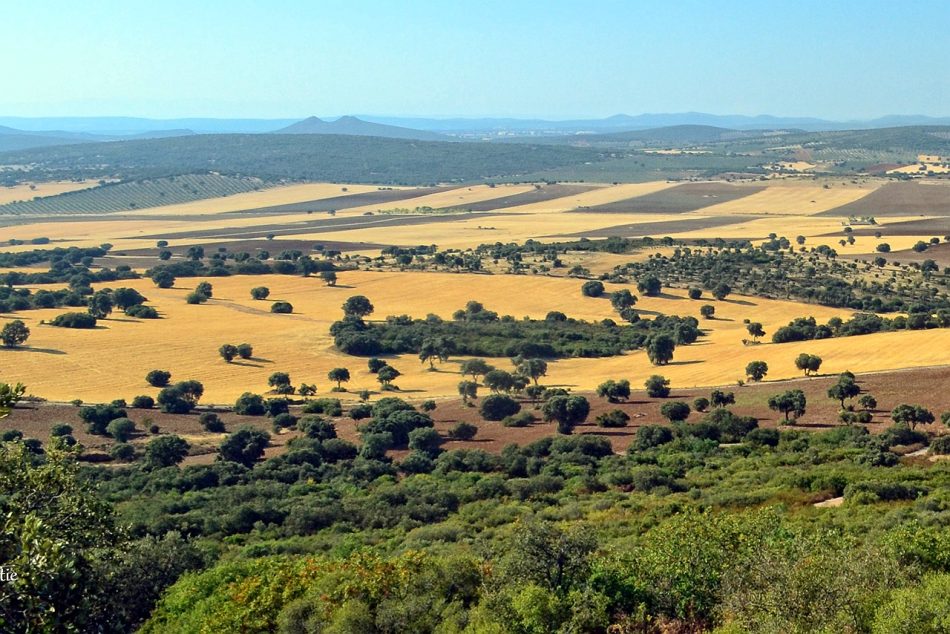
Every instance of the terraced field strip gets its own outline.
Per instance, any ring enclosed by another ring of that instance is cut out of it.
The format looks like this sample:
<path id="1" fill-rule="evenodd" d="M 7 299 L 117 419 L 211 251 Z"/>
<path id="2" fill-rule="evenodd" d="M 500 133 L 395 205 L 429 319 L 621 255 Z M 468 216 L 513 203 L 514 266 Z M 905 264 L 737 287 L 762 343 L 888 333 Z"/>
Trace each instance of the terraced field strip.
<path id="1" fill-rule="evenodd" d="M 474 185 L 457 188 L 441 189 L 426 195 L 410 198 L 406 198 L 387 204 L 366 204 L 358 206 L 347 205 L 343 207 L 347 213 L 356 213 L 375 212 L 395 208 L 413 210 L 420 208 L 442 209 L 446 208 L 469 209 L 471 204 L 488 203 L 495 199 L 527 192 L 535 189 L 530 185 L 507 185 L 492 187 L 485 185 Z M 490 204 L 489 209 L 493 208 Z"/>
<path id="2" fill-rule="evenodd" d="M 704 183 L 686 183 L 651 193 L 610 203 L 586 207 L 576 210 L 580 212 L 613 213 L 668 213 L 675 214 L 693 211 L 720 203 L 743 198 L 765 190 L 766 186 L 754 185 L 736 185 L 719 182 L 708 182 Z"/>
<path id="3" fill-rule="evenodd" d="M 338 233 L 321 233 L 317 232 L 295 235 L 301 239 L 320 239 L 331 235 L 333 239 L 355 242 L 363 241 L 410 245 L 424 243 L 437 245 L 442 249 L 475 247 L 481 244 L 500 242 L 522 242 L 528 239 L 551 241 L 564 239 L 550 237 L 552 231 L 562 231 L 566 235 L 574 235 L 616 225 L 618 217 L 614 214 L 530 213 L 510 214 L 504 209 L 496 215 L 482 214 L 457 217 L 457 222 L 426 225 L 423 235 L 418 226 L 404 226 L 370 225 Z M 664 221 L 678 219 L 677 215 L 642 215 L 637 218 L 645 222 Z"/>
<path id="4" fill-rule="evenodd" d="M 341 185 L 332 189 L 327 188 L 321 196 L 316 191 L 307 196 L 299 196 L 282 204 L 252 207 L 245 206 L 227 210 L 231 215 L 249 215 L 253 216 L 295 214 L 319 211 L 333 211 L 365 205 L 387 205 L 394 202 L 453 189 L 449 187 L 384 187 L 365 185 Z"/>
<path id="5" fill-rule="evenodd" d="M 543 201 L 534 202 L 505 208 L 505 213 L 543 213 L 562 212 L 582 208 L 593 208 L 597 206 L 648 194 L 671 187 L 676 184 L 665 181 L 653 181 L 644 183 L 608 185 L 584 192 Z"/>
<path id="6" fill-rule="evenodd" d="M 827 210 L 821 215 L 830 216 L 873 216 L 877 218 L 884 216 L 907 216 L 911 215 L 942 216 L 950 216 L 950 183 L 938 182 L 895 182 L 886 184 L 859 200 Z"/>
<path id="7" fill-rule="evenodd" d="M 109 284 L 137 287 L 164 316 L 159 320 L 134 320 L 121 315 L 102 321 L 98 330 L 80 331 L 40 325 L 65 309 L 26 311 L 16 314 L 33 330 L 27 349 L 0 351 L 0 376 L 26 383 L 32 393 L 55 400 L 81 399 L 93 402 L 156 392 L 142 378 L 152 368 L 170 369 L 175 379 L 195 378 L 206 384 L 206 402 L 231 403 L 243 391 L 266 392 L 268 376 L 275 371 L 288 371 L 295 382 L 315 382 L 322 394 L 332 387 L 325 374 L 334 367 L 348 367 L 353 375 L 349 390 L 379 387 L 362 359 L 335 352 L 328 330 L 331 322 L 341 317 L 340 305 L 350 295 L 363 294 L 375 304 L 374 318 L 403 314 L 421 317 L 430 312 L 446 318 L 472 298 L 503 314 L 541 318 L 550 310 L 559 310 L 572 317 L 591 320 L 616 317 L 607 298 L 584 298 L 580 293 L 581 280 L 532 276 L 483 275 L 401 272 L 343 272 L 338 287 L 326 287 L 319 279 L 294 276 L 236 276 L 212 279 L 215 297 L 206 305 L 188 305 L 184 298 L 199 280 L 183 279 L 172 289 L 156 289 L 148 279 Z M 605 359 L 568 359 L 552 362 L 543 383 L 588 391 L 607 378 L 628 378 L 636 385 L 655 372 L 668 376 L 676 387 L 719 385 L 735 382 L 751 359 L 769 363 L 769 379 L 799 377 L 793 358 L 802 351 L 824 357 L 823 372 L 861 372 L 950 363 L 950 330 L 909 331 L 778 345 L 743 346 L 742 339 L 748 338 L 743 318 L 761 322 L 769 335 L 795 317 L 812 315 L 823 323 L 833 316 L 848 317 L 850 311 L 784 301 L 732 296 L 724 301 L 686 299 L 683 291 L 675 290 L 656 298 L 642 297 L 636 308 L 646 314 L 698 315 L 699 307 L 707 302 L 715 305 L 717 319 L 700 321 L 707 335 L 694 345 L 677 347 L 673 364 L 655 369 L 642 351 Z M 432 373 L 412 354 L 389 359 L 404 375 L 396 382 L 413 397 L 456 396 L 458 359 L 452 359 Z M 255 360 L 227 364 L 216 354 L 220 344 L 246 342 L 254 346 Z M 248 290 L 255 285 L 271 288 L 270 300 L 289 300 L 295 307 L 294 315 L 276 315 L 269 312 L 270 301 L 251 301 Z M 103 363 L 102 350 L 124 350 L 123 364 Z M 500 368 L 511 367 L 507 358 L 491 361 Z M 608 284 L 608 292 L 623 288 L 635 287 Z"/>
<path id="8" fill-rule="evenodd" d="M 832 185 L 827 189 L 820 185 L 808 185 L 798 181 L 781 181 L 769 185 L 765 188 L 746 197 L 716 204 L 702 209 L 702 213 L 710 215 L 743 215 L 748 214 L 767 215 L 814 215 L 862 199 L 873 193 L 877 184 L 865 186 L 850 186 Z"/>
<path id="9" fill-rule="evenodd" d="M 747 222 L 744 218 L 737 218 L 733 216 L 699 216 L 689 218 L 656 222 L 631 223 L 613 226 L 572 234 L 561 234 L 545 237 L 552 238 L 577 237 L 592 238 L 621 237 L 662 237 L 687 232 L 705 231 L 709 230 L 709 235 L 714 236 L 716 228 Z"/>
<path id="10" fill-rule="evenodd" d="M 558 184 L 531 186 L 525 191 L 513 194 L 509 193 L 502 197 L 467 205 L 466 208 L 475 211 L 499 210 L 531 204 L 540 203 L 556 199 L 584 193 L 592 190 L 599 189 L 599 185 L 575 184 Z"/>
<path id="11" fill-rule="evenodd" d="M 257 191 L 238 194 L 226 197 L 213 198 L 138 210 L 130 213 L 139 216 L 163 216 L 180 215 L 184 216 L 209 215 L 247 210 L 256 210 L 326 199 L 343 196 L 355 196 L 379 191 L 379 186 L 341 183 L 305 183 L 270 187 Z M 290 212 L 307 210 L 297 210 L 291 209 Z"/>

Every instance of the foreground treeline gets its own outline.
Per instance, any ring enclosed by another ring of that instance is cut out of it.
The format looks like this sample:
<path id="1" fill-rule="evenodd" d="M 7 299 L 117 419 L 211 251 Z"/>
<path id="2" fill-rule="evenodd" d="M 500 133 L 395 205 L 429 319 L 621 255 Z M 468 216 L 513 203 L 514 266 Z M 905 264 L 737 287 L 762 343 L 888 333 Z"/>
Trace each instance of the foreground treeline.
<path id="1" fill-rule="evenodd" d="M 211 464 L 181 468 L 150 460 L 125 468 L 78 467 L 73 453 L 51 447 L 39 454 L 16 439 L 0 444 L 0 564 L 20 573 L 16 582 L 0 584 L 0 625 L 4 631 L 133 631 L 141 625 L 149 632 L 791 632 L 939 632 L 950 616 L 945 599 L 950 571 L 950 462 L 897 456 L 931 439 L 901 424 L 877 436 L 853 425 L 824 432 L 757 430 L 721 441 L 696 432 L 695 425 L 643 427 L 627 455 L 614 455 L 604 437 L 577 435 L 548 438 L 495 455 L 478 450 L 428 451 L 425 469 L 409 459 L 427 448 L 396 460 L 367 441 L 358 447 L 334 437 L 332 426 L 316 425 L 279 457 L 242 463 L 240 447 Z M 371 421 L 389 427 L 419 413 L 390 406 Z M 814 502 L 840 497 L 842 505 L 816 509 Z"/>

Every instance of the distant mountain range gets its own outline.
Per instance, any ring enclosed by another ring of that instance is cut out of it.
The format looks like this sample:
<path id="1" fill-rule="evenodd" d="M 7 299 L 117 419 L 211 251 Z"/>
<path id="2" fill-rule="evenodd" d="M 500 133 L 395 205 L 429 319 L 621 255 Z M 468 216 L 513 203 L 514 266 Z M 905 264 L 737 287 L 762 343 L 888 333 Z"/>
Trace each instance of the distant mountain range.
<path id="1" fill-rule="evenodd" d="M 449 140 L 448 136 L 429 131 L 379 123 L 370 122 L 351 116 L 345 116 L 333 121 L 325 121 L 317 117 L 313 116 L 275 131 L 279 134 L 331 134 L 424 140 Z"/>
<path id="2" fill-rule="evenodd" d="M 325 134 L 429 141 L 466 140 L 536 141 L 546 143 L 590 142 L 603 144 L 629 142 L 650 144 L 688 141 L 695 143 L 718 142 L 756 136 L 882 129 L 911 126 L 950 126 L 950 116 L 942 118 L 912 115 L 893 115 L 867 121 L 838 122 L 815 118 L 729 115 L 690 112 L 667 114 L 618 115 L 601 119 L 554 120 L 503 118 L 433 118 L 381 117 L 365 115 L 334 118 L 311 117 L 301 120 L 275 119 L 218 119 L 200 118 L 163 120 L 123 117 L 0 118 L 0 152 L 70 144 L 186 136 L 196 134 Z"/>
<path id="3" fill-rule="evenodd" d="M 77 133 L 109 137 L 126 137 L 136 134 L 177 131 L 188 131 L 200 134 L 225 133 L 264 133 L 280 131 L 298 123 L 311 122 L 316 126 L 338 124 L 343 128 L 374 123 L 411 130 L 460 135 L 513 133 L 520 134 L 561 134 L 591 132 L 618 132 L 684 125 L 701 125 L 740 130 L 793 128 L 808 131 L 867 129 L 916 125 L 950 125 L 950 117 L 933 117 L 921 115 L 892 115 L 870 120 L 837 121 L 810 117 L 720 115 L 697 112 L 629 115 L 620 114 L 605 118 L 593 119 L 553 120 L 525 118 L 484 118 L 396 117 L 369 115 L 299 119 L 222 119 L 206 118 L 155 119 L 127 117 L 48 117 L 32 118 L 0 116 L 0 126 L 7 126 L 23 133 L 61 131 L 59 135 Z"/>
<path id="4" fill-rule="evenodd" d="M 123 135 L 114 135 L 96 134 L 64 130 L 23 130 L 0 125 L 0 151 L 12 151 L 32 148 L 122 140 L 127 140 L 174 137 L 195 134 L 191 130 L 183 129 L 161 130 L 154 130 Z"/>

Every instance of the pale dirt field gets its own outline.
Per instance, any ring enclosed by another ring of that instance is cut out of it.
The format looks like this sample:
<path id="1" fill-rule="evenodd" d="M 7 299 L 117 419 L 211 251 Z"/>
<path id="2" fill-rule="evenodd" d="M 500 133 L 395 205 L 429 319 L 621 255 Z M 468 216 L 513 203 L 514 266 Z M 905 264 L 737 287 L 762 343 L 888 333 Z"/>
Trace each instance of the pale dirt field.
<path id="1" fill-rule="evenodd" d="M 950 173 L 950 166 L 945 164 L 929 163 L 921 163 L 904 166 L 887 171 L 888 174 L 899 174 L 924 175 L 930 172 L 937 174 L 941 174 Z M 922 171 L 921 167 L 925 168 Z"/>
<path id="2" fill-rule="evenodd" d="M 63 181 L 21 184 L 11 187 L 0 187 L 0 204 L 4 204 L 17 201 L 28 201 L 38 197 L 51 196 L 94 187 L 98 185 L 98 181 L 91 180 L 81 182 Z"/>
<path id="3" fill-rule="evenodd" d="M 378 387 L 373 376 L 366 371 L 365 358 L 347 356 L 333 350 L 328 326 L 341 316 L 340 304 L 350 295 L 365 294 L 376 306 L 374 318 L 406 313 L 420 318 L 431 311 L 446 318 L 472 298 L 501 314 L 542 318 L 549 310 L 560 310 L 572 317 L 591 320 L 615 317 L 607 299 L 584 298 L 580 293 L 581 280 L 526 276 L 343 272 L 337 288 L 325 287 L 318 279 L 280 276 L 213 278 L 215 300 L 201 306 L 187 305 L 183 299 L 198 279 L 180 280 L 181 287 L 161 291 L 144 279 L 115 284 L 138 287 L 165 316 L 160 320 L 133 320 L 118 314 L 91 331 L 60 329 L 38 323 L 68 309 L 26 311 L 16 315 L 33 330 L 27 349 L 0 351 L 0 376 L 4 381 L 23 381 L 31 393 L 54 400 L 104 401 L 158 392 L 144 383 L 144 374 L 155 368 L 171 370 L 174 380 L 196 379 L 205 383 L 207 403 L 231 403 L 242 391 L 266 392 L 266 379 L 273 371 L 288 371 L 295 383 L 316 383 L 324 396 L 332 385 L 325 376 L 332 367 L 348 367 L 353 375 L 349 390 Z M 650 311 L 697 316 L 701 304 L 715 304 L 718 319 L 700 322 L 710 333 L 694 345 L 678 347 L 673 364 L 660 368 L 652 367 L 643 351 L 606 359 L 570 359 L 552 362 L 545 383 L 589 390 L 607 378 L 628 378 L 637 386 L 650 374 L 659 373 L 671 378 L 674 386 L 705 386 L 735 383 L 750 360 L 765 360 L 770 366 L 769 380 L 800 376 L 792 360 L 804 351 L 824 357 L 822 372 L 863 372 L 950 363 L 950 330 L 891 333 L 792 344 L 744 346 L 746 318 L 761 322 L 769 335 L 794 317 L 813 315 L 822 323 L 833 316 L 848 317 L 848 311 L 781 301 L 736 297 L 723 301 L 686 299 L 680 290 L 661 298 L 643 298 L 636 307 L 650 316 Z M 430 372 L 412 355 L 389 360 L 404 375 L 395 382 L 411 397 L 450 396 L 456 394 L 458 359 L 452 359 L 437 372 Z M 227 364 L 216 354 L 220 344 L 244 342 L 254 345 L 255 361 Z M 288 300 L 295 306 L 295 315 L 269 314 L 270 301 L 251 301 L 248 289 L 260 285 L 271 287 L 271 299 Z M 498 367 L 511 367 L 507 358 L 493 361 Z M 621 287 L 608 284 L 608 293 Z"/>
<path id="4" fill-rule="evenodd" d="M 814 169 L 818 165 L 805 161 L 794 161 L 790 162 L 786 161 L 787 162 L 779 162 L 767 167 L 771 169 L 789 170 L 802 172 Z"/>
<path id="5" fill-rule="evenodd" d="M 156 207 L 121 213 L 132 216 L 173 215 L 190 215 L 215 214 L 287 204 L 340 196 L 376 191 L 380 187 L 375 185 L 328 183 L 308 183 L 264 188 L 259 191 L 237 194 L 229 196 Z M 393 189 L 409 189 L 394 186 Z"/>
<path id="6" fill-rule="evenodd" d="M 764 190 L 736 200 L 729 201 L 703 208 L 701 214 L 712 216 L 742 214 L 807 215 L 815 214 L 853 202 L 865 196 L 878 187 L 879 183 L 843 186 L 835 184 L 826 190 L 822 185 L 815 185 L 813 181 L 781 180 L 770 181 L 768 187 Z"/>

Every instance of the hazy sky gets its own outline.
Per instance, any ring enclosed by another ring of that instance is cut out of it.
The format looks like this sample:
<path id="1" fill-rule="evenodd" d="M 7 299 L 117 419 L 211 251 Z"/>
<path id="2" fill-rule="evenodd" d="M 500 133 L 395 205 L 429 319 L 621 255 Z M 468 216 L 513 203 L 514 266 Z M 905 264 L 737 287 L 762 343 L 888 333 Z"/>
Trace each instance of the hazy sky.
<path id="1" fill-rule="evenodd" d="M 294 117 L 356 113 L 384 115 L 539 116 L 557 118 L 625 113 L 701 111 L 722 114 L 763 114 L 815 116 L 840 119 L 867 118 L 891 113 L 950 115 L 950 2 L 840 1 L 606 1 L 481 1 L 174 0 L 4 1 L 0 16 L 0 56 L 4 60 L 0 92 L 0 116 L 123 115 L 167 118 L 189 116 L 240 117 Z"/>

